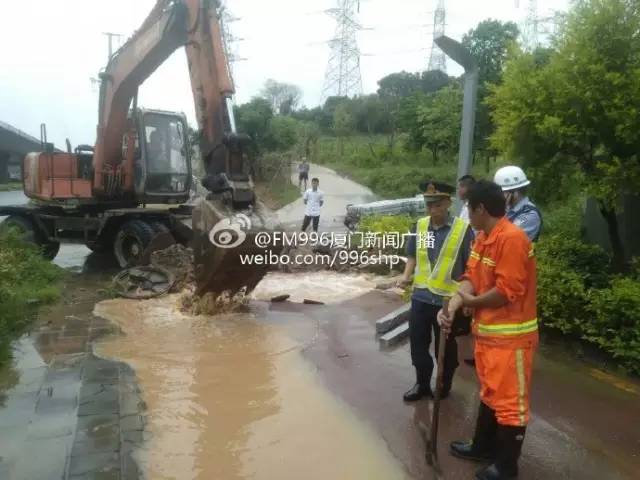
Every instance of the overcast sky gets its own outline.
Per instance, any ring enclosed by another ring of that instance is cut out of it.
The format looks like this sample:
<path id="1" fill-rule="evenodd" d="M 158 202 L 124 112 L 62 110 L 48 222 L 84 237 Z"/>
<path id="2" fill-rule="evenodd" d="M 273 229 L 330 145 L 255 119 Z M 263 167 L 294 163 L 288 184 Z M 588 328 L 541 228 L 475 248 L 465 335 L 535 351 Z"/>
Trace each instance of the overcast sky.
<path id="1" fill-rule="evenodd" d="M 142 23 L 156 0 L 0 0 L 4 19 L 0 34 L 0 119 L 37 137 L 40 123 L 46 122 L 50 141 L 61 147 L 68 136 L 73 145 L 95 142 L 98 88 L 90 81 L 107 62 L 107 39 L 102 32 L 114 32 L 128 36 Z M 304 92 L 303 104 L 312 107 L 319 104 L 329 51 L 326 41 L 334 36 L 335 23 L 324 11 L 335 6 L 338 0 L 226 0 L 226 4 L 237 20 L 231 24 L 233 34 L 240 39 L 233 46 L 235 53 L 244 59 L 235 63 L 236 101 L 243 103 L 258 94 L 265 80 L 269 78 L 298 85 Z M 389 73 L 403 70 L 418 71 L 426 69 L 431 41 L 433 16 L 436 0 L 362 0 L 358 19 L 365 29 L 358 33 L 364 94 L 375 92 L 378 80 Z M 191 123 L 195 125 L 193 104 L 184 53 L 181 48 L 140 87 L 140 106 L 185 112 Z M 521 22 L 526 14 L 527 0 L 519 0 L 520 8 L 515 8 L 516 0 L 447 0 L 447 35 L 457 39 L 483 19 L 491 18 Z M 539 17 L 550 16 L 552 9 L 565 10 L 569 0 L 538 0 Z M 448 74 L 457 75 L 462 72 L 456 65 L 448 63 Z"/>

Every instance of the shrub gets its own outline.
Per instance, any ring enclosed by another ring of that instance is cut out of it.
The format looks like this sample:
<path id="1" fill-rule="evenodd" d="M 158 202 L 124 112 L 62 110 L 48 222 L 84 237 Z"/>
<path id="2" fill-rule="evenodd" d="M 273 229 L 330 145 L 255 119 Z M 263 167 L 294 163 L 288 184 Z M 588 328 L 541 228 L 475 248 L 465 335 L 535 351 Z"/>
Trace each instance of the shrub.
<path id="1" fill-rule="evenodd" d="M 584 280 L 584 285 L 588 288 L 593 287 L 600 288 L 608 286 L 608 276 L 610 269 L 610 257 L 601 247 L 584 243 L 578 239 L 558 234 L 552 234 L 543 236 L 536 246 L 536 254 L 540 262 L 551 264 L 556 264 L 564 269 L 572 270 Z"/>
<path id="2" fill-rule="evenodd" d="M 597 345 L 604 350 L 610 353 L 617 359 L 629 370 L 640 375 L 640 283 L 631 278 L 618 277 L 612 280 L 610 288 L 592 290 L 588 309 L 591 315 L 583 323 L 584 332 L 582 338 Z"/>

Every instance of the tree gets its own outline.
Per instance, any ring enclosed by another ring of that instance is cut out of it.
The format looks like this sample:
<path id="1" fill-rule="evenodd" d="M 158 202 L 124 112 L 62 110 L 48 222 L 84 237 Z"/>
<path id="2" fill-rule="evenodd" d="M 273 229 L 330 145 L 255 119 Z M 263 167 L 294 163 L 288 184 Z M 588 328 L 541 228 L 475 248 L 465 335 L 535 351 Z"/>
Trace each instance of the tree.
<path id="1" fill-rule="evenodd" d="M 333 129 L 335 134 L 339 140 L 339 153 L 342 157 L 344 154 L 344 139 L 352 134 L 355 128 L 355 121 L 353 116 L 350 112 L 347 104 L 341 103 L 336 108 L 334 112 L 334 116 Z"/>
<path id="2" fill-rule="evenodd" d="M 379 88 L 377 93 L 382 97 L 402 98 L 407 97 L 420 89 L 420 76 L 419 74 L 403 71 L 401 72 L 393 73 L 384 77 L 378 81 Z"/>
<path id="3" fill-rule="evenodd" d="M 298 139 L 298 122 L 294 119 L 288 116 L 278 115 L 270 119 L 268 127 L 268 132 L 265 144 L 266 148 L 270 151 L 286 151 L 295 145 Z"/>
<path id="4" fill-rule="evenodd" d="M 253 142 L 251 149 L 253 154 L 257 154 L 264 149 L 269 129 L 269 122 L 273 116 L 273 112 L 269 101 L 263 98 L 255 97 L 249 103 L 234 107 L 237 126 L 239 131 L 248 135 L 252 138 Z"/>
<path id="5" fill-rule="evenodd" d="M 640 49 L 640 19 L 637 0 L 582 0 L 575 4 L 559 34 L 555 51 L 551 53 L 546 64 L 538 66 L 534 55 L 520 54 L 508 63 L 502 85 L 495 88 L 490 99 L 497 128 L 492 140 L 499 150 L 511 152 L 525 163 L 537 168 L 547 167 L 550 162 L 570 162 L 579 173 L 586 191 L 597 199 L 601 212 L 607 223 L 614 264 L 618 270 L 625 270 L 625 258 L 617 222 L 616 210 L 622 195 L 640 190 L 640 128 L 640 57 L 637 53 Z"/>
<path id="6" fill-rule="evenodd" d="M 295 110 L 302 97 L 302 92 L 300 88 L 295 85 L 279 82 L 269 78 L 265 83 L 260 95 L 262 97 L 268 100 L 274 113 L 283 114 L 289 114 Z"/>
<path id="7" fill-rule="evenodd" d="M 517 25 L 512 22 L 503 22 L 496 20 L 489 19 L 479 23 L 476 28 L 471 30 L 463 36 L 462 43 L 478 61 L 479 73 L 478 107 L 476 111 L 476 123 L 474 135 L 475 150 L 486 152 L 487 172 L 489 168 L 489 160 L 492 152 L 487 152 L 489 145 L 488 140 L 495 128 L 491 119 L 488 107 L 485 102 L 490 84 L 500 84 L 504 65 L 510 47 L 514 46 L 519 33 Z"/>
<path id="8" fill-rule="evenodd" d="M 452 77 L 450 77 L 445 73 L 439 70 L 423 71 L 420 78 L 420 90 L 425 93 L 432 93 L 437 91 L 444 87 L 451 84 L 453 81 Z"/>
<path id="9" fill-rule="evenodd" d="M 461 119 L 463 94 L 460 88 L 456 86 L 449 86 L 427 96 L 427 102 L 417 107 L 417 120 L 422 136 L 422 144 L 431 150 L 434 164 L 438 162 L 440 151 L 454 151 L 458 145 Z"/>

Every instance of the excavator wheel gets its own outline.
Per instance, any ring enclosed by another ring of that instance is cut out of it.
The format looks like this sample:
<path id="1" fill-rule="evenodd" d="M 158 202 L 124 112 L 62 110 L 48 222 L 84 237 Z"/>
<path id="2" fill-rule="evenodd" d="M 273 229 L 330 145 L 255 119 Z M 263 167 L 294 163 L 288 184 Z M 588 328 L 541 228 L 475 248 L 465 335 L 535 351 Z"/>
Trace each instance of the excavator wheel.
<path id="1" fill-rule="evenodd" d="M 25 242 L 34 244 L 41 249 L 41 252 L 44 258 L 48 260 L 53 260 L 59 251 L 60 245 L 58 242 L 51 242 L 43 238 L 44 236 L 41 232 L 37 231 L 32 219 L 18 215 L 10 216 L 2 222 L 2 230 L 11 228 L 17 231 Z"/>
<path id="2" fill-rule="evenodd" d="M 142 220 L 131 220 L 124 224 L 117 233 L 115 239 L 113 247 L 115 256 L 121 268 L 126 268 L 137 265 L 142 260 L 144 252 L 156 233 L 151 225 Z"/>

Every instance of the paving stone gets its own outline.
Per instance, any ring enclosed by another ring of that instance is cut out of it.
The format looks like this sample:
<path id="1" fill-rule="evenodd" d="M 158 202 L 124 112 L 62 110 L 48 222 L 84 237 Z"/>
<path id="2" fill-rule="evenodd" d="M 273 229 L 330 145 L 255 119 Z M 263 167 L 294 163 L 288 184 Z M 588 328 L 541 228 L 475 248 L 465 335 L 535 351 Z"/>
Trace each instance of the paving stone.
<path id="1" fill-rule="evenodd" d="M 119 375 L 119 365 L 114 362 L 87 360 L 84 367 L 83 378 L 86 382 L 107 383 L 112 383 L 118 379 Z"/>
<path id="2" fill-rule="evenodd" d="M 137 480 L 142 477 L 138 466 L 132 455 L 132 451 L 122 452 L 121 457 L 122 460 L 121 465 L 121 480 Z"/>
<path id="3" fill-rule="evenodd" d="M 379 340 L 382 347 L 390 347 L 394 345 L 402 340 L 408 336 L 409 332 L 409 325 L 407 321 L 389 332 L 381 336 Z"/>
<path id="4" fill-rule="evenodd" d="M 81 475 L 74 475 L 69 477 L 69 480 L 120 480 L 124 477 L 121 476 L 119 471 L 110 471 L 106 472 L 94 472 Z"/>
<path id="5" fill-rule="evenodd" d="M 73 383 L 67 383 L 64 379 L 61 383 L 53 382 L 51 383 L 47 381 L 43 386 L 39 393 L 38 400 L 36 406 L 36 414 L 41 415 L 57 415 L 74 412 L 78 405 L 78 394 L 80 386 L 79 382 Z"/>
<path id="6" fill-rule="evenodd" d="M 77 421 L 75 442 L 85 442 L 97 439 L 115 440 L 115 444 L 119 443 L 120 421 L 119 416 L 115 414 L 99 414 L 97 415 L 90 415 L 78 417 Z"/>
<path id="7" fill-rule="evenodd" d="M 139 393 L 125 392 L 120 391 L 120 415 L 123 417 L 139 414 L 145 411 L 146 405 Z"/>
<path id="8" fill-rule="evenodd" d="M 33 418 L 31 423 L 28 428 L 27 433 L 27 441 L 38 440 L 54 440 L 59 441 L 72 439 L 65 437 L 70 437 L 74 434 L 73 425 L 75 418 L 75 413 L 72 411 L 65 415 L 57 413 L 50 415 L 38 415 Z"/>
<path id="9" fill-rule="evenodd" d="M 385 333 L 395 328 L 404 322 L 408 320 L 410 314 L 411 308 L 411 304 L 406 304 L 397 309 L 393 311 L 376 321 L 376 333 Z"/>
<path id="10" fill-rule="evenodd" d="M 119 411 L 119 397 L 117 385 L 102 385 L 102 389 L 91 394 L 87 394 L 88 390 L 83 390 L 80 395 L 80 399 L 78 411 L 78 416 L 118 413 Z"/>
<path id="11" fill-rule="evenodd" d="M 114 452 L 103 452 L 76 456 L 72 455 L 70 460 L 69 469 L 69 474 L 70 478 L 74 478 L 74 476 L 103 474 L 103 478 L 119 478 L 120 466 L 120 461 L 119 454 Z M 119 475 L 114 477 L 107 476 L 115 474 Z M 87 478 L 97 478 L 91 476 Z"/>
<path id="12" fill-rule="evenodd" d="M 4 403 L 4 408 L 0 409 L 0 428 L 3 431 L 8 428 L 27 424 L 34 414 L 38 398 L 38 391 L 33 392 L 17 393 L 12 393 L 8 395 Z"/>
<path id="13" fill-rule="evenodd" d="M 120 419 L 120 428 L 123 432 L 126 431 L 140 431 L 144 429 L 145 422 L 144 418 L 140 415 L 129 415 Z"/>
<path id="14" fill-rule="evenodd" d="M 132 430 L 126 431 L 122 430 L 121 433 L 121 447 L 123 450 L 128 449 L 139 446 L 144 442 L 148 435 L 142 430 Z"/>

